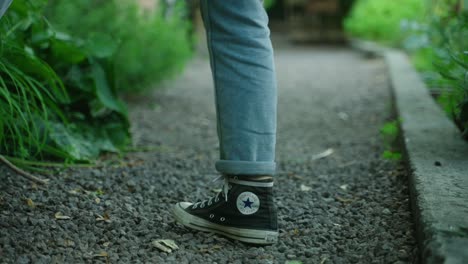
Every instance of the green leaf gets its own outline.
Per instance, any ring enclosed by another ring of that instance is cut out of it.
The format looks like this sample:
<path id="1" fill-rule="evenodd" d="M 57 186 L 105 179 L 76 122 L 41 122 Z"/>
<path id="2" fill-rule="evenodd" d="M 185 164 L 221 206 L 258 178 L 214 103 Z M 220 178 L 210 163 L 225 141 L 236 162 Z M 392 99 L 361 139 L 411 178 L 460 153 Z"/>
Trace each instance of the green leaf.
<path id="1" fill-rule="evenodd" d="M 94 57 L 102 59 L 103 58 L 109 58 L 113 56 L 117 49 L 117 44 L 110 36 L 103 34 L 93 34 L 89 39 L 86 44 L 86 49 L 89 54 L 90 55 Z"/>
<path id="2" fill-rule="evenodd" d="M 86 58 L 86 53 L 80 48 L 78 44 L 70 41 L 61 40 L 57 38 L 54 38 L 51 43 L 52 52 L 56 60 L 61 61 L 72 64 L 77 64 L 83 62 Z"/>
<path id="3" fill-rule="evenodd" d="M 96 62 L 92 62 L 91 66 L 92 70 L 92 76 L 95 84 L 96 92 L 98 98 L 104 106 L 121 114 L 127 117 L 127 110 L 125 104 L 118 99 L 115 94 L 110 87 L 105 73 L 102 67 Z"/>
<path id="4" fill-rule="evenodd" d="M 66 153 L 74 160 L 85 161 L 89 161 L 96 158 L 102 151 L 113 152 L 120 152 L 119 147 L 115 145 L 109 132 L 108 127 L 115 124 L 106 124 L 102 125 L 97 122 L 93 125 L 90 125 L 84 122 L 81 122 L 66 126 L 57 122 L 51 122 L 51 129 L 50 138 L 57 148 Z M 128 134 L 127 133 L 126 139 L 122 142 L 128 142 Z"/>
<path id="5" fill-rule="evenodd" d="M 89 80 L 83 71 L 82 68 L 77 65 L 73 65 L 69 70 L 66 76 L 67 82 L 68 80 L 67 84 L 71 86 L 72 88 L 76 89 L 82 94 L 90 93 L 94 93 L 93 83 Z"/>
<path id="6" fill-rule="evenodd" d="M 398 121 L 396 120 L 394 121 L 388 122 L 384 124 L 380 131 L 385 136 L 391 137 L 393 138 L 397 136 L 399 131 L 398 126 Z"/>
<path id="7" fill-rule="evenodd" d="M 382 155 L 384 159 L 390 160 L 394 160 L 396 161 L 401 160 L 402 156 L 401 153 L 397 152 L 394 152 L 389 150 L 385 150 L 383 154 Z"/>
<path id="8" fill-rule="evenodd" d="M 49 42 L 54 36 L 54 32 L 51 30 L 40 30 L 42 31 L 34 32 L 31 38 L 31 43 L 34 45 L 43 45 Z M 47 47 L 46 45 L 45 47 Z"/>
<path id="9" fill-rule="evenodd" d="M 464 68 L 464 69 L 468 69 L 468 63 L 464 61 L 460 58 L 458 58 L 455 54 L 451 54 L 451 56 L 452 60 L 460 66 Z"/>
<path id="10" fill-rule="evenodd" d="M 99 150 L 93 142 L 88 141 L 80 134 L 82 133 L 77 134 L 72 132 L 71 129 L 66 127 L 62 123 L 51 122 L 50 126 L 51 130 L 49 136 L 53 143 L 61 150 L 67 153 L 73 160 L 77 160 L 86 161 L 92 158 L 97 156 L 99 154 Z"/>
<path id="11" fill-rule="evenodd" d="M 4 133 L 5 133 L 4 130 L 4 123 L 3 119 L 0 119 L 0 143 L 1 144 L 2 141 L 3 143 Z M 4 110 L 0 108 L 0 115 L 3 116 L 4 116 L 5 112 L 4 114 L 2 110 Z M 1 149 L 1 145 L 0 145 L 0 149 Z"/>
<path id="12" fill-rule="evenodd" d="M 465 99 L 460 105 L 460 111 L 459 115 L 460 121 L 464 123 L 467 122 L 468 122 L 468 99 Z"/>
<path id="13" fill-rule="evenodd" d="M 109 122 L 104 128 L 107 134 L 109 139 L 115 147 L 121 149 L 125 147 L 130 143 L 131 139 L 129 131 L 129 123 L 125 120 L 120 120 L 122 121 Z"/>

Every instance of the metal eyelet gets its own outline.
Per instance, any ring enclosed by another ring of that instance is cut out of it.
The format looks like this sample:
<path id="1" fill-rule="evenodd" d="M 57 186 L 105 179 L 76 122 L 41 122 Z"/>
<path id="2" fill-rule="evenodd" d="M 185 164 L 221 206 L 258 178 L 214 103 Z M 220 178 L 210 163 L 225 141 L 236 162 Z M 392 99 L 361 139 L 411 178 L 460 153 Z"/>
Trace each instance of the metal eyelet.
<path id="1" fill-rule="evenodd" d="M 222 216 L 220 219 L 221 222 L 224 222 L 225 220 L 224 216 L 223 218 Z"/>
<path id="2" fill-rule="evenodd" d="M 210 218 L 214 218 L 214 214 L 210 214 L 209 218 L 210 216 Z"/>

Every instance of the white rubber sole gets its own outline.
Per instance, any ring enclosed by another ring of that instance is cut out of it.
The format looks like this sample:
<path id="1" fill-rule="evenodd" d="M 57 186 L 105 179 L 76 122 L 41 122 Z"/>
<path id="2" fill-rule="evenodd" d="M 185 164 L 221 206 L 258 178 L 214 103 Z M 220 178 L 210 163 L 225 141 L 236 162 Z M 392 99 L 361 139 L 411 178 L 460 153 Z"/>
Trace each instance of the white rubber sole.
<path id="1" fill-rule="evenodd" d="M 190 214 L 185 211 L 181 205 L 181 203 L 177 203 L 173 209 L 173 213 L 176 220 L 180 223 L 187 227 L 198 230 L 202 231 L 215 233 L 237 240 L 247 243 L 263 245 L 267 245 L 276 243 L 278 239 L 278 232 L 276 231 L 257 230 L 251 229 L 245 229 L 225 226 L 216 224 L 208 221 L 196 216 Z"/>

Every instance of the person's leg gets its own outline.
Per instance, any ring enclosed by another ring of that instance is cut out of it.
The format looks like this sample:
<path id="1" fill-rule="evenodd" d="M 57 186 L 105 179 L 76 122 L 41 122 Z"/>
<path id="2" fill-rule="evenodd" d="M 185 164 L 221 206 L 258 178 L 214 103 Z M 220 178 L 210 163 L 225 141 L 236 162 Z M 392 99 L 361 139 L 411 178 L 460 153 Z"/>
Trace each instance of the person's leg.
<path id="1" fill-rule="evenodd" d="M 216 164 L 216 169 L 224 175 L 225 183 L 222 191 L 212 198 L 194 204 L 185 202 L 179 203 L 174 207 L 174 214 L 177 221 L 190 228 L 217 233 L 245 242 L 260 244 L 270 244 L 277 241 L 278 233 L 276 208 L 273 202 L 273 176 L 275 169 L 276 112 L 277 96 L 273 54 L 267 23 L 268 18 L 260 0 L 201 0 L 202 13 L 207 33 L 208 44 L 215 87 L 218 133 L 220 144 L 220 159 Z"/>
<path id="2" fill-rule="evenodd" d="M 206 29 L 215 89 L 215 98 L 218 122 L 218 134 L 220 146 L 220 159 L 216 164 L 216 169 L 223 174 L 258 175 L 272 175 L 275 169 L 276 111 L 277 100 L 276 81 L 273 54 L 268 26 L 268 18 L 260 0 L 202 0 L 201 4 L 203 17 Z"/>

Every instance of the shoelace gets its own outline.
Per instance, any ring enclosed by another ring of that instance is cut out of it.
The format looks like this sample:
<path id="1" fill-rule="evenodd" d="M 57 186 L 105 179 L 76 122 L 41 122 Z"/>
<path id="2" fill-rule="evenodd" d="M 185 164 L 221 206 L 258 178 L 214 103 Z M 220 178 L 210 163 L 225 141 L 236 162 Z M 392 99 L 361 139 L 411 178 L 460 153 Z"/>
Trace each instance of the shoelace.
<path id="1" fill-rule="evenodd" d="M 218 202 L 220 198 L 220 195 L 223 195 L 225 197 L 225 201 L 228 201 L 228 194 L 230 187 L 229 181 L 229 177 L 224 175 L 221 175 L 216 178 L 212 181 L 214 182 L 224 178 L 224 183 L 222 189 L 223 190 L 219 192 L 214 196 L 210 198 L 203 201 L 196 202 L 192 207 L 192 209 L 200 208 L 204 208 L 205 206 L 206 205 L 211 206 L 213 202 Z"/>

